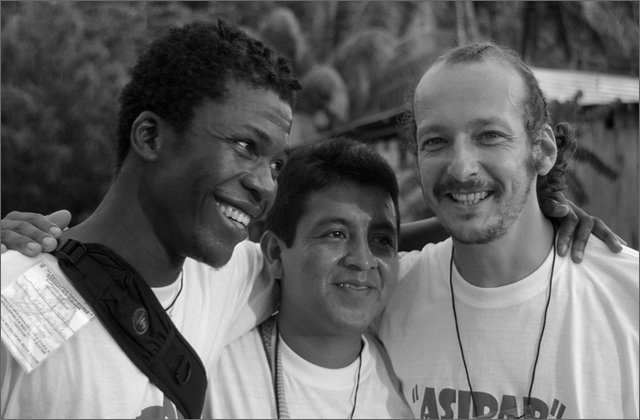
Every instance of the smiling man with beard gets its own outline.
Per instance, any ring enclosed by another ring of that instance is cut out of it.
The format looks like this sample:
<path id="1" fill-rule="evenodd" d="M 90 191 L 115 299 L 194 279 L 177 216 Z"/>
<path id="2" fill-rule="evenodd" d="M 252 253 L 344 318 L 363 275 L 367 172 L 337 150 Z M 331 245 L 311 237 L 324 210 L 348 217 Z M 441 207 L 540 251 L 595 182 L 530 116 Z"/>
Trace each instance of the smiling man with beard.
<path id="1" fill-rule="evenodd" d="M 387 348 L 416 418 L 518 417 L 557 418 L 638 418 L 638 252 L 626 247 L 618 254 L 610 253 L 603 242 L 591 236 L 581 264 L 555 253 L 556 228 L 539 208 L 537 190 L 562 188 L 567 152 L 575 141 L 569 128 L 563 124 L 553 133 L 544 97 L 533 74 L 514 52 L 489 43 L 460 47 L 437 60 L 422 77 L 415 91 L 413 105 L 414 126 L 413 139 L 424 198 L 453 238 L 406 255 L 401 259 L 399 284 L 382 318 L 379 334 Z"/>

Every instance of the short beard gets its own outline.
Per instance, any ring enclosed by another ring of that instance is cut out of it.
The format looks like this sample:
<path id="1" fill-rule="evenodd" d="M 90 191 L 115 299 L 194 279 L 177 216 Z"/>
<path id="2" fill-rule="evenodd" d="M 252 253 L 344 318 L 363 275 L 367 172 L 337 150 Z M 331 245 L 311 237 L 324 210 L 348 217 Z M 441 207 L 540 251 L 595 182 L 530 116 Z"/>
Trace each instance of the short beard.
<path id="1" fill-rule="evenodd" d="M 532 186 L 536 183 L 531 181 L 537 179 L 537 168 L 541 165 L 534 157 L 530 155 L 523 164 L 527 173 L 526 183 L 527 185 L 524 193 L 514 207 L 506 210 L 514 209 L 514 211 L 505 211 L 498 215 L 498 219 L 496 223 L 487 227 L 486 229 L 470 237 L 456 235 L 455 230 L 446 227 L 453 239 L 462 244 L 473 245 L 487 244 L 501 238 L 506 235 L 510 226 L 518 219 L 527 200 L 531 192 Z"/>

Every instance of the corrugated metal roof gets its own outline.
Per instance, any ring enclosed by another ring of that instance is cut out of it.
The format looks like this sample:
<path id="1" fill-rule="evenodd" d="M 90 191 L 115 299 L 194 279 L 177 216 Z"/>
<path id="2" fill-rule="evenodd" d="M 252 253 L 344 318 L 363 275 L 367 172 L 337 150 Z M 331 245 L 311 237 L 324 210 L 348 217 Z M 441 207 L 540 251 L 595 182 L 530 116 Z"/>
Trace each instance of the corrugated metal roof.
<path id="1" fill-rule="evenodd" d="M 548 100 L 556 100 L 562 102 L 570 100 L 580 91 L 582 95 L 578 98 L 578 104 L 585 106 L 590 105 L 608 104 L 618 100 L 623 103 L 638 103 L 640 90 L 638 78 L 601 73 L 570 70 L 532 67 L 531 68 L 539 82 L 540 86 Z"/>

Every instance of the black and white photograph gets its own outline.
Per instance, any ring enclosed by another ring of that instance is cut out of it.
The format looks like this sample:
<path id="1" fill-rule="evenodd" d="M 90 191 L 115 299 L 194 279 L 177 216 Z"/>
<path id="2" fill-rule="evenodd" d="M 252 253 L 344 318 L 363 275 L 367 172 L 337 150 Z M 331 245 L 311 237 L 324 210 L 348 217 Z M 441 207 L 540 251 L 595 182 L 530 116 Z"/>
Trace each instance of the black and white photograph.
<path id="1" fill-rule="evenodd" d="M 640 415 L 639 121 L 640 17 L 638 1 L 486 1 L 456 0 L 338 1 L 0 1 L 1 148 L 0 409 L 1 419 L 403 419 L 460 418 L 637 419 Z"/>

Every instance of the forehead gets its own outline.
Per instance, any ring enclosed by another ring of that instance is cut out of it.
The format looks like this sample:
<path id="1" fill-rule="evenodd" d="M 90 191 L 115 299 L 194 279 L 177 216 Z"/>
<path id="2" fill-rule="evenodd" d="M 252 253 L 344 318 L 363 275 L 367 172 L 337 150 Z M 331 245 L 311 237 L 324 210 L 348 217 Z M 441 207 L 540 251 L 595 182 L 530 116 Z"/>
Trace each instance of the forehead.
<path id="1" fill-rule="evenodd" d="M 321 223 L 327 220 L 340 219 L 349 223 L 358 224 L 385 223 L 395 227 L 396 217 L 395 208 L 390 194 L 381 187 L 366 185 L 351 181 L 347 181 L 340 184 L 331 186 L 312 192 L 306 200 L 305 211 L 301 219 L 311 224 Z"/>
<path id="2" fill-rule="evenodd" d="M 510 115 L 522 116 L 524 111 L 525 88 L 522 78 L 511 65 L 497 59 L 487 59 L 479 62 L 466 62 L 450 64 L 442 63 L 437 65 L 428 71 L 421 79 L 416 89 L 414 99 L 414 108 L 416 123 L 419 128 L 424 119 L 430 122 L 451 118 L 463 119 L 468 118 L 489 118 L 499 115 L 503 116 Z"/>
<path id="3" fill-rule="evenodd" d="M 279 97 L 274 91 L 263 88 L 255 88 L 245 83 L 231 80 L 227 84 L 227 94 L 220 100 L 215 100 L 206 99 L 196 111 L 194 117 L 194 124 L 205 124 L 217 128 L 225 128 L 229 129 L 243 127 L 271 131 L 276 135 L 283 131 L 287 136 L 290 130 L 292 118 L 292 110 L 290 105 Z"/>

